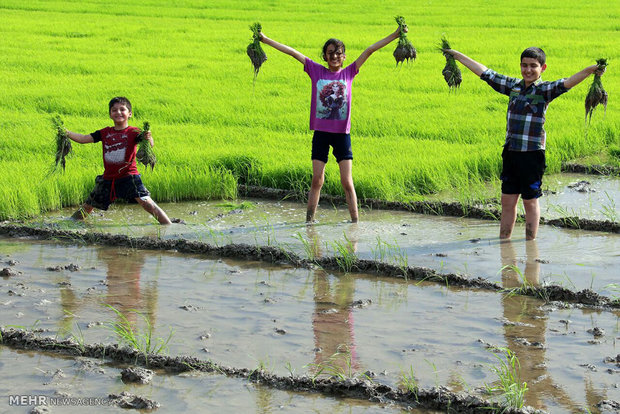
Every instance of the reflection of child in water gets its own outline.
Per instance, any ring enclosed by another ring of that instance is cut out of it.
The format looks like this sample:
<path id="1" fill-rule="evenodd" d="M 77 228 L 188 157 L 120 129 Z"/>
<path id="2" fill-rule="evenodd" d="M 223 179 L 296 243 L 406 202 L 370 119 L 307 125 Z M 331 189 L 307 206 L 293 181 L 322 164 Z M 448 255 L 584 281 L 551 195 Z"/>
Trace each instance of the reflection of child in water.
<path id="1" fill-rule="evenodd" d="M 339 81 L 332 81 L 323 87 L 319 96 L 321 103 L 325 108 L 320 113 L 322 119 L 345 119 L 345 117 L 340 113 L 342 108 L 345 107 L 346 102 L 345 85 Z"/>

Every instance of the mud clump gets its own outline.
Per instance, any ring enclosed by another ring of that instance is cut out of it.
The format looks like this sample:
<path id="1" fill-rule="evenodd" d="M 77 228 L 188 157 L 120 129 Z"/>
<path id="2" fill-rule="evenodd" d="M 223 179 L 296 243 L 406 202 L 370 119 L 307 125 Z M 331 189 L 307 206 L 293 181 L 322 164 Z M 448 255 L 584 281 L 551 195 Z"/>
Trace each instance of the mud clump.
<path id="1" fill-rule="evenodd" d="M 112 403 L 122 408 L 129 409 L 148 410 L 152 410 L 160 407 L 159 403 L 153 400 L 143 397 L 131 394 L 127 392 L 123 392 L 120 394 L 109 394 L 108 398 L 109 397 Z"/>
<path id="2" fill-rule="evenodd" d="M 11 268 L 2 268 L 4 269 L 0 270 L 0 276 L 5 277 L 12 277 L 20 275 L 18 274 L 20 273 Z"/>
<path id="3" fill-rule="evenodd" d="M 575 183 L 568 185 L 567 187 L 578 192 L 587 193 L 592 192 L 596 192 L 596 190 L 591 187 L 591 183 L 590 182 L 585 180 L 582 180 Z"/>
<path id="4" fill-rule="evenodd" d="M 153 371 L 139 367 L 129 367 L 121 371 L 121 378 L 123 382 L 128 383 L 133 383 L 146 384 L 150 383 L 153 377 L 154 373 Z"/>
<path id="5" fill-rule="evenodd" d="M 596 405 L 598 409 L 599 409 L 601 414 L 612 414 L 620 412 L 620 402 L 615 400 L 602 400 Z"/>

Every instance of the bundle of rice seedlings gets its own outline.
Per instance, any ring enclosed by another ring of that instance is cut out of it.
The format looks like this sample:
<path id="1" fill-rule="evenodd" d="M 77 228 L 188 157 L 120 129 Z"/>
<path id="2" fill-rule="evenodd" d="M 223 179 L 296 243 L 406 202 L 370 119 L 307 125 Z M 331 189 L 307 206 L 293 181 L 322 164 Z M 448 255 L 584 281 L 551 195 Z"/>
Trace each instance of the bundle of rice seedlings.
<path id="1" fill-rule="evenodd" d="M 396 16 L 395 19 L 399 27 L 399 38 L 397 46 L 393 53 L 397 65 L 407 60 L 408 64 L 410 59 L 416 60 L 417 53 L 415 48 L 409 40 L 406 33 L 404 29 L 406 26 L 405 20 L 403 16 Z"/>
<path id="2" fill-rule="evenodd" d="M 599 104 L 603 104 L 606 114 L 606 109 L 608 97 L 607 93 L 604 89 L 601 80 L 601 76 L 595 73 L 593 80 L 585 100 L 585 106 L 586 114 L 585 114 L 587 125 L 591 121 L 591 117 L 594 110 Z M 607 68 L 607 59 L 601 58 L 596 61 L 599 70 Z"/>
<path id="3" fill-rule="evenodd" d="M 252 42 L 247 47 L 247 53 L 254 67 L 254 83 L 258 74 L 258 73 L 261 66 L 267 59 L 266 55 L 261 46 L 260 41 L 261 36 L 260 34 L 262 27 L 260 23 L 257 22 L 250 26 L 250 30 L 252 31 Z"/>
<path id="4" fill-rule="evenodd" d="M 445 80 L 450 88 L 453 89 L 457 88 L 461 85 L 462 77 L 461 72 L 457 65 L 455 60 L 453 56 L 444 51 L 448 49 L 452 49 L 448 41 L 444 35 L 441 40 L 439 48 L 443 53 L 443 54 L 446 59 L 446 64 L 442 72 Z"/>
<path id="5" fill-rule="evenodd" d="M 56 147 L 55 162 L 54 171 L 60 163 L 64 172 L 65 168 L 65 157 L 71 153 L 72 149 L 71 141 L 68 136 L 62 120 L 60 116 L 56 115 L 57 116 L 52 117 L 52 124 L 56 132 Z"/>
<path id="6" fill-rule="evenodd" d="M 141 163 L 147 168 L 150 164 L 152 171 L 157 160 L 149 141 L 146 137 L 146 133 L 150 130 L 150 126 L 149 122 L 144 122 L 143 128 L 137 138 L 139 148 L 136 154 L 137 161 Z"/>

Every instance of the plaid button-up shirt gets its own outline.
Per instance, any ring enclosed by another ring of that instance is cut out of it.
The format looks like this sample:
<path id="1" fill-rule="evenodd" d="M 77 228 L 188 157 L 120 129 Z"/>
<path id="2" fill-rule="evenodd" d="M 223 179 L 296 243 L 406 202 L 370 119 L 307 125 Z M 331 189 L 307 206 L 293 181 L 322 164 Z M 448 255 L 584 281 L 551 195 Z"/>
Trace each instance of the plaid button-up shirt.
<path id="1" fill-rule="evenodd" d="M 507 124 L 505 145 L 509 150 L 523 152 L 527 151 L 544 150 L 546 142 L 546 133 L 544 129 L 545 115 L 548 105 L 555 98 L 568 91 L 564 84 L 565 79 L 561 79 L 554 82 L 544 82 L 540 80 L 526 88 L 524 80 L 502 75 L 488 68 L 481 76 L 482 80 L 486 81 L 492 88 L 501 93 L 509 96 L 509 101 L 507 113 Z"/>

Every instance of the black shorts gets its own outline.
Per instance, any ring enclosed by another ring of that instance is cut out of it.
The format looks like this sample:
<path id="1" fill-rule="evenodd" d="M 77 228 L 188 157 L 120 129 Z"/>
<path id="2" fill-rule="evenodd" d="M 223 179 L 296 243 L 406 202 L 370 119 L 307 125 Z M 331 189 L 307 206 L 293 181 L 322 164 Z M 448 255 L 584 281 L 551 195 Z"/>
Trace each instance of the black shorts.
<path id="1" fill-rule="evenodd" d="M 352 160 L 353 156 L 351 146 L 351 141 L 350 134 L 340 133 L 333 133 L 322 131 L 314 131 L 312 143 L 312 160 L 318 160 L 328 163 L 329 147 L 333 146 L 333 154 L 338 162 L 345 160 Z"/>
<path id="2" fill-rule="evenodd" d="M 500 176 L 502 183 L 501 189 L 503 194 L 521 194 L 522 199 L 526 200 L 538 198 L 543 195 L 541 188 L 543 175 L 546 168 L 545 155 L 545 150 L 530 151 L 524 152 L 510 151 L 505 148 L 502 153 L 503 165 L 502 172 Z"/>
<path id="3" fill-rule="evenodd" d="M 102 179 L 104 177 L 100 175 L 95 178 L 95 186 L 85 203 L 102 210 L 107 210 L 110 205 L 118 198 L 125 199 L 126 201 L 136 203 L 135 198 L 150 196 L 150 194 L 143 184 L 139 175 L 131 175 L 117 179 L 111 180 Z"/>

